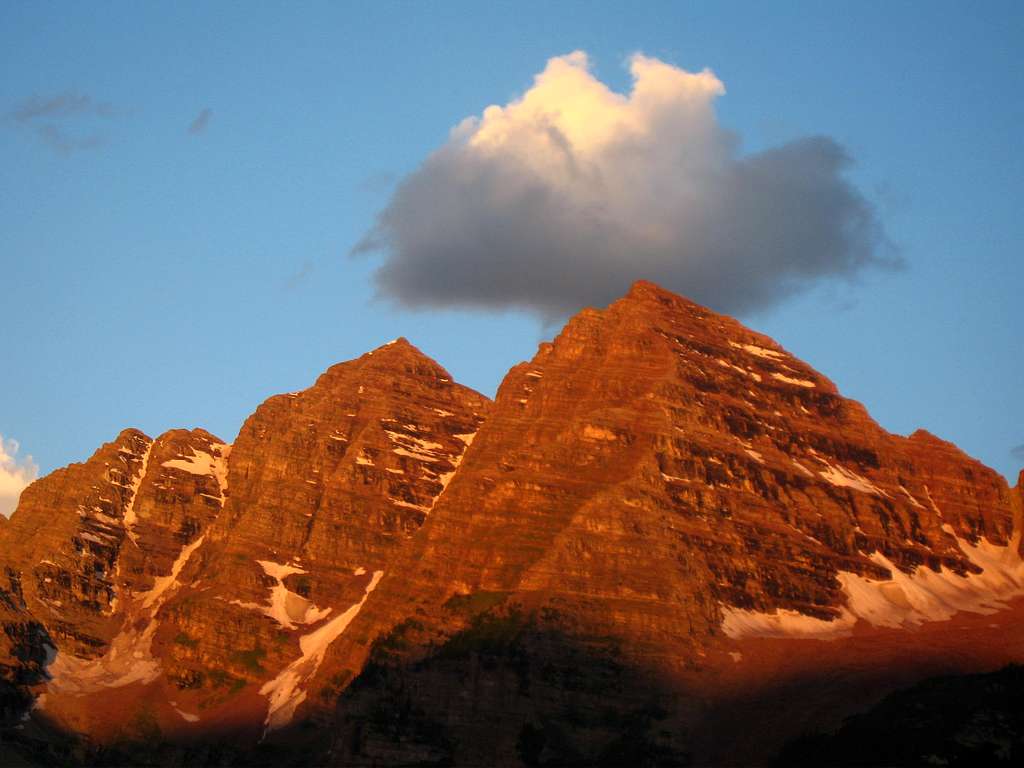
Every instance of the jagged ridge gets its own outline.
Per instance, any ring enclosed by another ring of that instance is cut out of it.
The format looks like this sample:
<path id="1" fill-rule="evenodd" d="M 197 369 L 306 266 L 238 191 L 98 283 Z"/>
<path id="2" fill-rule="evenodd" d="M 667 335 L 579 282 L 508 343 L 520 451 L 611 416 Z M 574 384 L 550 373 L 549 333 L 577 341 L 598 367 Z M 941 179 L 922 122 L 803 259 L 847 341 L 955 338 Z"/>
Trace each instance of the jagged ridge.
<path id="1" fill-rule="evenodd" d="M 145 712 L 171 739 L 232 732 L 241 744 L 304 718 L 338 719 L 337 759 L 503 761 L 510 755 L 551 754 L 553 736 L 538 724 L 564 722 L 568 674 L 605 681 L 572 704 L 592 714 L 607 705 L 646 734 L 667 718 L 675 724 L 667 741 L 633 735 L 657 754 L 683 754 L 694 715 L 679 710 L 679 691 L 716 665 L 744 636 L 842 636 L 861 626 L 911 626 L 964 611 L 997 611 L 1024 586 L 1020 565 L 1021 491 L 953 446 L 921 431 L 908 438 L 889 435 L 826 379 L 760 333 L 641 281 L 606 310 L 584 310 L 532 359 L 509 371 L 492 406 L 402 338 L 327 371 L 306 391 L 271 397 L 247 420 L 232 447 L 201 430 L 168 432 L 155 440 L 128 429 L 85 463 L 60 470 L 30 486 L 10 523 L 1 528 L 7 578 L 2 617 L 9 638 L 4 678 L 16 687 L 37 684 L 47 716 L 100 742 L 140 733 L 146 723 L 124 722 L 126 711 Z M 399 750 L 372 715 L 395 687 L 421 691 L 417 706 L 439 708 L 444 725 L 411 717 Z M 615 754 L 621 733 L 606 724 L 583 726 L 561 746 L 581 755 Z M 493 673 L 474 673 L 476 695 L 463 697 L 465 670 L 484 657 L 534 692 L 492 697 Z M 650 716 L 648 694 L 654 689 L 673 715 Z M 51 647 L 58 649 L 48 685 L 39 683 Z M 422 729 L 446 733 L 444 743 L 424 743 Z M 26 698 L 10 697 L 12 715 Z"/>

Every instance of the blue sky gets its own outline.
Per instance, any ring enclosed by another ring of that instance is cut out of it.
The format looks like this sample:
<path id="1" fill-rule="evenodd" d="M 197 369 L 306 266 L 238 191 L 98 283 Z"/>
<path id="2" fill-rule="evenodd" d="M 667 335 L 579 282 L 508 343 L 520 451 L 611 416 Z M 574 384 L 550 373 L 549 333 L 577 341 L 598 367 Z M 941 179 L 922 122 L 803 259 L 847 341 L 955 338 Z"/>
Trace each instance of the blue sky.
<path id="1" fill-rule="evenodd" d="M 395 182 L 415 170 L 461 120 L 524 93 L 550 57 L 586 50 L 596 76 L 618 92 L 630 88 L 626 59 L 637 51 L 692 72 L 708 66 L 728 89 L 715 103 L 719 123 L 741 137 L 744 154 L 810 135 L 830 135 L 855 159 L 849 178 L 872 204 L 906 264 L 902 271 L 867 271 L 852 280 L 826 280 L 806 293 L 740 318 L 814 365 L 894 433 L 925 427 L 1015 479 L 1024 457 L 1011 452 L 1024 444 L 1020 297 L 1024 282 L 1020 127 L 1024 122 L 1024 12 L 1017 3 L 755 4 L 516 3 L 481 6 L 475 3 L 259 4 L 3 4 L 0 8 L 0 295 L 3 301 L 4 376 L 0 377 L 0 436 L 17 440 L 44 473 L 87 455 L 129 424 L 154 435 L 168 428 L 202 426 L 230 441 L 247 415 L 267 396 L 308 386 L 323 369 L 403 334 L 448 368 L 458 380 L 492 395 L 506 370 L 558 329 L 522 311 L 408 310 L 374 297 L 375 258 L 346 257 L 387 203 Z"/>

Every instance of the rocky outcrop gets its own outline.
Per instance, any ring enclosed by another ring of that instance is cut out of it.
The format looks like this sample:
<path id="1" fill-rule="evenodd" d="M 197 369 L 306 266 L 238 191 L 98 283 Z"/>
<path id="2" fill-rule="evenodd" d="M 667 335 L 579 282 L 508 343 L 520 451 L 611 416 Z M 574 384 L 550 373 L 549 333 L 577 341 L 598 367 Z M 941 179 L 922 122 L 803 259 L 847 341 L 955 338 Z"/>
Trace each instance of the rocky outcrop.
<path id="1" fill-rule="evenodd" d="M 526 681 L 543 681 L 553 657 L 523 648 L 551 648 L 550 637 L 590 660 L 580 685 L 600 692 L 601 671 L 617 664 L 667 680 L 684 681 L 723 641 L 748 634 L 847 634 L 857 620 L 909 623 L 944 617 L 976 599 L 965 577 L 985 570 L 977 561 L 1006 550 L 1014 531 L 1009 489 L 997 474 L 923 432 L 906 439 L 884 433 L 858 404 L 840 396 L 832 383 L 765 337 L 648 283 L 637 283 L 628 296 L 603 311 L 584 310 L 529 363 L 515 367 L 505 379 L 486 423 L 421 533 L 328 654 L 354 678 L 371 665 L 338 705 L 343 735 L 334 751 L 356 761 L 422 759 L 416 733 L 445 733 L 446 760 L 506 763 L 518 738 L 542 721 L 561 734 L 572 728 L 563 686 L 516 694 L 497 672 L 467 687 L 466 670 L 515 668 Z M 906 599 L 915 575 L 931 573 L 959 592 L 932 603 Z M 410 721 L 400 734 L 388 729 L 382 709 L 397 693 L 414 691 Z M 597 731 L 571 752 L 595 761 L 627 734 Z M 573 703 L 596 716 L 633 722 L 625 712 L 585 698 Z M 1018 561 L 1009 563 L 1005 594 L 1017 594 L 1023 583 Z M 662 712 L 679 707 L 678 698 L 662 696 L 652 706 Z M 499 721 L 501 734 L 484 738 L 475 728 Z M 413 745 L 400 758 L 394 754 L 396 741 Z M 447 664 L 454 645 L 464 663 Z M 686 714 L 677 712 L 676 731 L 685 730 Z M 896 580 L 896 590 L 878 586 Z"/>
<path id="2" fill-rule="evenodd" d="M 68 653 L 88 659 L 99 655 L 120 624 L 116 611 L 117 564 L 126 536 L 125 519 L 131 517 L 132 506 L 146 466 L 152 440 L 137 430 L 125 430 L 112 442 L 101 447 L 88 461 L 61 469 L 31 484 L 22 494 L 18 507 L 2 533 L 6 566 L 17 574 L 28 610 L 46 625 L 53 641 Z"/>
<path id="3" fill-rule="evenodd" d="M 773 658 L 758 642 L 798 643 L 824 637 L 865 657 L 864 627 L 883 631 L 889 659 L 901 659 L 911 629 L 961 615 L 999 612 L 1024 591 L 1020 490 L 951 445 L 921 430 L 907 438 L 889 434 L 825 378 L 768 338 L 648 282 L 603 310 L 584 310 L 530 360 L 511 369 L 492 404 L 402 339 L 327 370 L 309 390 L 271 397 L 246 421 L 232 447 L 201 430 L 168 432 L 155 440 L 128 429 L 85 463 L 57 471 L 28 488 L 13 519 L 0 529 L 7 587 L 0 586 L 0 617 L 9 641 L 0 667 L 20 697 L 33 684 L 48 718 L 99 743 L 137 743 L 155 731 L 174 743 L 305 744 L 300 754 L 343 764 L 684 764 L 697 754 L 736 758 L 706 744 L 712 713 L 745 685 L 762 692 L 749 706 L 763 713 L 779 685 L 807 685 L 837 663 L 775 664 L 781 683 L 736 658 Z M 938 635 L 923 656 L 967 658 Z M 1017 650 L 989 639 L 985 659 L 1003 659 Z M 848 673 L 849 691 L 867 690 L 860 661 Z"/>
<path id="4" fill-rule="evenodd" d="M 905 439 L 882 431 L 858 403 L 840 397 L 833 384 L 764 336 L 645 282 L 636 284 L 629 295 L 602 312 L 587 310 L 574 318 L 552 344 L 544 344 L 531 362 L 513 368 L 503 383 L 490 416 L 443 499 L 408 555 L 407 571 L 385 580 L 356 624 L 390 623 L 408 611 L 407 595 L 421 593 L 439 601 L 480 592 L 537 595 L 542 602 L 573 603 L 587 620 L 607 628 L 609 605 L 615 604 L 615 630 L 678 659 L 719 631 L 724 610 L 791 611 L 828 621 L 839 617 L 847 601 L 839 573 L 885 579 L 893 569 L 943 568 L 961 575 L 981 571 L 958 542 L 1007 546 L 1014 529 L 1010 493 L 1003 478 L 923 431 Z"/>
<path id="5" fill-rule="evenodd" d="M 23 493 L 17 510 L 2 531 L 5 564 L 19 581 L 27 609 L 46 625 L 51 638 L 63 652 L 86 660 L 101 655 L 125 621 L 120 602 L 130 594 L 151 590 L 156 580 L 169 573 L 182 548 L 196 538 L 220 510 L 227 447 L 204 430 L 169 432 L 154 441 L 137 430 L 124 430 L 114 441 L 103 446 L 85 463 L 71 465 L 33 483 Z"/>
<path id="6" fill-rule="evenodd" d="M 196 557 L 192 574 L 203 582 L 166 609 L 176 640 L 167 646 L 166 671 L 179 689 L 189 691 L 199 706 L 222 699 L 224 691 L 254 683 L 269 704 L 266 725 L 275 727 L 289 722 L 296 706 L 306 697 L 305 683 L 318 670 L 329 677 L 334 673 L 321 665 L 323 649 L 347 625 L 346 615 L 359 605 L 428 516 L 482 422 L 490 404 L 486 398 L 453 382 L 449 374 L 402 338 L 352 361 L 332 367 L 309 390 L 270 398 L 246 421 L 233 448 L 230 467 L 231 494 L 223 516 Z"/>
<path id="7" fill-rule="evenodd" d="M 305 695 L 305 683 L 321 666 L 323 649 L 309 644 L 313 636 L 324 646 L 341 632 L 393 558 L 423 523 L 486 415 L 488 399 L 453 382 L 448 373 L 401 338 L 355 360 L 332 367 L 309 390 L 271 398 L 245 423 L 233 448 L 203 430 L 174 430 L 152 440 L 137 430 L 126 430 L 85 462 L 54 473 L 27 488 L 17 511 L 2 533 L 10 589 L 3 592 L 4 626 L 9 637 L 4 678 L 17 688 L 13 710 L 28 702 L 25 686 L 35 684 L 48 718 L 101 740 L 139 738 L 151 720 L 165 730 L 223 728 L 218 714 L 248 700 L 257 712 L 243 732 L 286 723 Z M 145 719 L 109 730 L 111 691 L 128 707 L 151 712 Z"/>
<path id="8" fill-rule="evenodd" d="M 173 430 L 165 433 L 153 442 L 147 457 L 147 466 L 124 524 L 130 544 L 123 553 L 118 574 L 120 585 L 133 593 L 150 592 L 159 579 L 167 576 L 186 547 L 194 546 L 221 512 L 229 493 L 228 464 L 231 448 L 203 429 L 189 430 Z"/>
<path id="9" fill-rule="evenodd" d="M 153 441 L 138 430 L 124 430 L 114 441 L 103 446 L 86 462 L 57 471 L 27 487 L 9 524 L 2 529 L 3 563 L 9 588 L 3 591 L 3 624 L 16 665 L 4 665 L 4 679 L 22 689 L 34 685 L 39 710 L 60 722 L 66 711 L 92 711 L 91 695 L 104 699 L 128 686 L 151 682 L 162 673 L 152 653 L 152 640 L 158 626 L 155 616 L 163 601 L 180 586 L 177 580 L 181 568 L 221 509 L 226 493 L 226 461 L 230 448 L 204 430 L 168 432 Z"/>

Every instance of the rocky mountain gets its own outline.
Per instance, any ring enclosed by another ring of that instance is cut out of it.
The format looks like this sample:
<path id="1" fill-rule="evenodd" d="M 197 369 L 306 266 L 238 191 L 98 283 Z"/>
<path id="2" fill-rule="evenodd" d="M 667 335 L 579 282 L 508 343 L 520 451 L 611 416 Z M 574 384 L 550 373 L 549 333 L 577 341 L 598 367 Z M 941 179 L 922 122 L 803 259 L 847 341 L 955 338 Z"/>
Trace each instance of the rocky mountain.
<path id="1" fill-rule="evenodd" d="M 931 434 L 890 435 L 824 377 L 764 336 L 647 282 L 607 308 L 582 311 L 530 361 L 510 370 L 493 401 L 453 382 L 445 370 L 402 339 L 329 369 L 306 391 L 271 397 L 246 421 L 232 447 L 202 430 L 169 432 L 154 440 L 128 429 L 88 459 L 30 485 L 0 538 L 5 579 L 0 588 L 0 663 L 7 739 L 21 755 L 53 754 L 143 762 L 254 763 L 536 765 L 768 763 L 786 742 L 806 731 L 831 729 L 898 688 L 940 673 L 986 672 L 1024 659 L 1024 564 L 1021 537 L 1024 481 L 1012 490 L 1001 476 Z"/>

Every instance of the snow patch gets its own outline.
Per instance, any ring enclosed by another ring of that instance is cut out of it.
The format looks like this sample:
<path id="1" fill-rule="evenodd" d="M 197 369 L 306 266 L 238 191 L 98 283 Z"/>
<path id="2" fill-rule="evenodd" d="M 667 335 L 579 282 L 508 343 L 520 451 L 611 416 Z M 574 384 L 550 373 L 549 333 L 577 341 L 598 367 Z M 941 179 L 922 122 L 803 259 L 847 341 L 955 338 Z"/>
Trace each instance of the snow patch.
<path id="1" fill-rule="evenodd" d="M 404 500 L 388 497 L 389 501 L 393 504 L 397 506 L 418 510 L 418 511 L 429 512 L 431 508 L 431 506 L 420 505 L 408 502 Z"/>
<path id="2" fill-rule="evenodd" d="M 79 538 L 104 546 L 111 546 L 112 542 L 107 539 L 114 539 L 111 535 L 98 532 L 92 533 L 85 531 L 81 531 L 77 534 Z"/>
<path id="3" fill-rule="evenodd" d="M 924 506 L 919 502 L 910 493 L 901 483 L 899 486 L 900 489 L 909 500 L 913 506 L 924 509 Z"/>
<path id="4" fill-rule="evenodd" d="M 57 651 L 46 671 L 50 678 L 47 691 L 76 695 L 138 683 L 150 683 L 162 674 L 161 664 L 152 656 L 152 641 L 159 624 L 155 617 L 160 607 L 180 585 L 177 580 L 185 564 L 205 538 L 202 536 L 183 548 L 172 566 L 170 575 L 156 578 L 152 590 L 137 595 L 127 609 L 121 631 L 114 637 L 103 656 L 95 659 L 83 659 Z M 45 705 L 45 696 L 40 696 L 36 705 L 41 708 Z"/>
<path id="5" fill-rule="evenodd" d="M 717 359 L 717 361 L 720 366 L 734 370 L 753 379 L 758 382 L 762 381 L 761 375 L 757 373 L 733 364 L 723 359 Z"/>
<path id="6" fill-rule="evenodd" d="M 927 499 L 932 509 L 938 516 L 942 517 L 942 512 L 937 506 L 935 502 L 930 493 L 930 491 L 926 484 L 923 487 L 926 499 Z"/>
<path id="7" fill-rule="evenodd" d="M 742 344 L 730 341 L 730 346 L 735 348 L 742 349 L 748 353 L 761 358 L 769 360 L 780 360 L 785 358 L 784 354 L 774 350 L 751 344 Z"/>
<path id="8" fill-rule="evenodd" d="M 911 574 L 904 573 L 878 551 L 870 556 L 873 561 L 889 569 L 894 574 L 890 581 L 878 582 L 853 574 L 840 573 L 839 577 L 849 598 L 851 610 L 857 615 L 877 626 L 895 627 L 916 625 L 926 621 L 943 621 L 962 611 L 988 615 L 1007 608 L 1007 600 L 1024 595 L 1024 562 L 1017 553 L 1018 535 L 1010 546 L 1002 547 L 981 539 L 976 546 L 957 538 L 957 543 L 970 560 L 983 569 L 983 573 L 961 576 L 946 569 L 936 572 L 920 566 Z"/>
<path id="9" fill-rule="evenodd" d="M 441 492 L 439 492 L 438 497 L 444 492 L 451 480 L 455 473 L 454 469 L 452 472 L 443 473 L 438 476 L 438 480 L 441 485 Z M 434 502 L 436 505 L 436 497 Z"/>
<path id="10" fill-rule="evenodd" d="M 152 441 L 148 446 L 142 457 L 141 466 L 138 475 L 134 476 L 130 488 L 130 499 L 125 509 L 123 520 L 124 527 L 129 538 L 132 542 L 137 544 L 137 539 L 134 531 L 134 527 L 137 521 L 137 515 L 135 509 L 135 505 L 137 494 L 143 478 L 146 472 L 150 455 L 153 447 Z M 123 453 L 127 450 L 123 448 L 119 452 Z"/>
<path id="11" fill-rule="evenodd" d="M 834 621 L 826 621 L 791 610 L 781 609 L 771 614 L 730 607 L 723 609 L 722 629 L 728 637 L 735 639 L 747 637 L 770 637 L 815 638 L 839 637 L 848 635 L 857 619 L 846 611 Z"/>
<path id="12" fill-rule="evenodd" d="M 280 581 L 292 574 L 305 574 L 306 572 L 303 568 L 292 564 L 281 564 L 271 561 L 261 560 L 257 560 L 257 562 L 268 576 Z"/>
<path id="13" fill-rule="evenodd" d="M 810 477 L 814 477 L 814 473 L 799 462 L 795 459 L 791 459 L 791 461 L 801 472 Z"/>
<path id="14" fill-rule="evenodd" d="M 227 462 L 231 449 L 231 445 L 220 443 L 211 443 L 209 452 L 192 448 L 192 456 L 175 459 L 163 462 L 161 466 L 181 470 L 198 476 L 212 476 L 217 480 L 221 495 L 221 504 L 225 500 L 228 487 L 227 472 Z"/>
<path id="15" fill-rule="evenodd" d="M 816 385 L 814 381 L 789 377 L 780 373 L 774 372 L 770 374 L 774 379 L 790 384 L 807 388 L 814 388 Z"/>
<path id="16" fill-rule="evenodd" d="M 298 706 L 307 698 L 305 687 L 317 672 L 331 643 L 341 636 L 359 612 L 372 592 L 377 586 L 385 572 L 375 571 L 365 589 L 361 600 L 319 628 L 303 636 L 300 640 L 301 656 L 290 664 L 275 677 L 262 686 L 259 692 L 268 699 L 269 705 L 265 721 L 266 731 L 276 730 L 290 723 Z"/>
<path id="17" fill-rule="evenodd" d="M 392 448 L 392 453 L 421 461 L 430 462 L 434 462 L 438 461 L 437 457 L 423 453 L 409 450 L 403 447 Z"/>
<path id="18" fill-rule="evenodd" d="M 840 487 L 848 487 L 866 493 L 882 496 L 887 494 L 865 478 L 844 467 L 830 464 L 821 459 L 818 460 L 826 465 L 826 469 L 819 472 L 820 476 L 832 485 Z"/>
<path id="19" fill-rule="evenodd" d="M 384 430 L 392 442 L 409 444 L 422 451 L 436 451 L 441 450 L 445 447 L 439 443 L 411 436 L 396 432 Z"/>
<path id="20" fill-rule="evenodd" d="M 891 571 L 891 579 L 877 580 L 849 572 L 839 572 L 838 577 L 847 600 L 839 617 L 831 622 L 788 610 L 781 610 L 771 614 L 732 608 L 724 608 L 723 630 L 730 637 L 806 637 L 825 638 L 847 636 L 858 619 L 875 626 L 898 628 L 918 625 L 924 622 L 948 620 L 957 613 L 962 612 L 990 615 L 1008 607 L 1007 601 L 1024 595 L 1024 561 L 1018 553 L 1020 538 L 1019 532 L 1007 547 L 999 546 L 982 539 L 975 546 L 957 537 L 957 543 L 968 559 L 983 569 L 981 573 L 962 576 L 946 569 L 936 572 L 921 566 L 909 574 L 900 570 L 880 552 L 872 553 L 869 559 Z"/>
<path id="21" fill-rule="evenodd" d="M 162 466 L 166 467 L 179 469 L 192 474 L 206 476 L 212 476 L 215 462 L 214 457 L 210 454 L 206 452 L 193 449 L 193 455 L 190 457 L 184 457 L 163 462 Z"/>
<path id="22" fill-rule="evenodd" d="M 272 561 L 256 560 L 268 576 L 275 579 L 276 584 L 272 587 L 268 605 L 262 606 L 238 603 L 244 607 L 254 607 L 286 629 L 290 630 L 295 628 L 297 624 L 312 624 L 326 617 L 330 612 L 331 608 L 320 609 L 312 602 L 287 588 L 282 581 L 291 574 L 306 574 L 306 570 L 296 565 L 276 563 Z"/>
<path id="23" fill-rule="evenodd" d="M 437 501 L 447 488 L 458 467 L 459 467 L 467 449 L 472 444 L 477 432 L 469 433 L 455 434 L 454 437 L 465 444 L 465 448 L 457 455 L 451 458 L 453 469 L 449 472 L 439 475 L 438 480 L 441 485 L 441 490 L 431 504 L 431 510 Z"/>
<path id="24" fill-rule="evenodd" d="M 184 720 L 191 723 L 197 722 L 200 720 L 200 716 L 187 713 L 172 704 L 172 707 L 179 716 Z"/>
<path id="25" fill-rule="evenodd" d="M 190 544 L 183 547 L 173 564 L 169 575 L 155 578 L 153 588 L 146 593 L 142 603 L 144 608 L 148 608 L 162 604 L 164 596 L 177 582 L 178 577 L 190 557 L 203 542 L 205 535 L 204 533 Z"/>
<path id="26" fill-rule="evenodd" d="M 444 449 L 443 445 L 439 443 L 388 430 L 384 431 L 392 443 L 399 446 L 391 450 L 396 454 L 416 459 L 420 461 L 434 462 L 438 460 L 436 452 Z"/>

